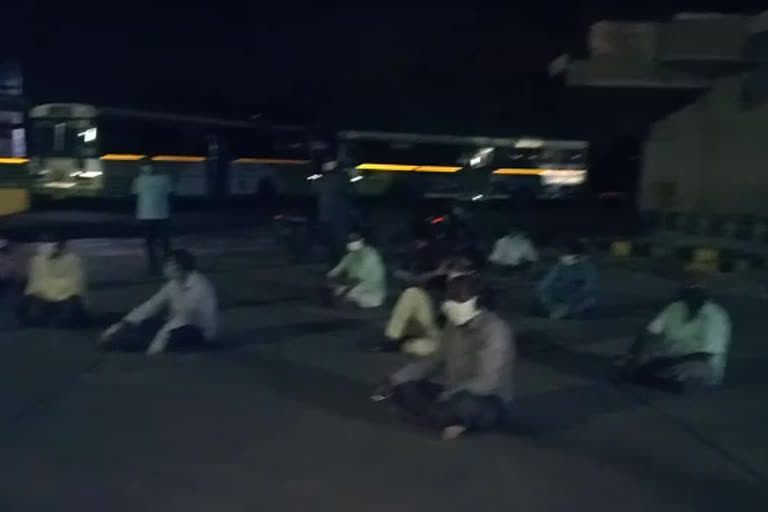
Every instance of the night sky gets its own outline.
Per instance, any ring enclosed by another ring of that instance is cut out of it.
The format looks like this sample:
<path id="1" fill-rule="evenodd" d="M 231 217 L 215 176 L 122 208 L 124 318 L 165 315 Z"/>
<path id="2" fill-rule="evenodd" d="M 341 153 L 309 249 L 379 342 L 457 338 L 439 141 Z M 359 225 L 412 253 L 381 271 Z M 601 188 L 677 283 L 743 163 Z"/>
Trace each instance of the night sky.
<path id="1" fill-rule="evenodd" d="M 296 123 L 316 126 L 484 134 L 536 133 L 578 130 L 582 113 L 566 113 L 575 96 L 545 74 L 548 61 L 563 52 L 584 49 L 588 24 L 603 18 L 650 19 L 667 16 L 681 9 L 757 10 L 759 2 L 645 2 L 630 9 L 616 1 L 553 2 L 549 0 L 509 3 L 505 9 L 469 9 L 475 4 L 443 2 L 419 9 L 415 1 L 409 4 L 360 2 L 347 9 L 311 6 L 289 0 L 244 8 L 227 1 L 209 2 L 202 8 L 189 3 L 173 8 L 138 2 L 109 3 L 109 7 L 72 10 L 73 2 L 27 2 L 4 17 L 22 21 L 4 25 L 5 51 L 22 63 L 30 103 L 57 101 L 241 117 L 258 114 L 269 123 Z"/>

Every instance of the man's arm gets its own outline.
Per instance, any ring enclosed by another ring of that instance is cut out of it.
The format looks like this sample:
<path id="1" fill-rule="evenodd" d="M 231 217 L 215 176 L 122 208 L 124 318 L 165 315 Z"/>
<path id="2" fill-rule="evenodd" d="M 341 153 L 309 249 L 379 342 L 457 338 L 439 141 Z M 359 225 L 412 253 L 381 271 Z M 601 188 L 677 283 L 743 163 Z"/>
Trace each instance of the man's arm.
<path id="1" fill-rule="evenodd" d="M 157 293 L 144 303 L 137 307 L 124 317 L 124 321 L 133 324 L 139 324 L 148 319 L 160 313 L 163 308 L 167 306 L 170 299 L 170 284 L 165 284 Z"/>
<path id="2" fill-rule="evenodd" d="M 536 287 L 536 291 L 540 294 L 547 294 L 555 281 L 559 272 L 560 264 L 556 263 L 553 267 L 547 274 L 538 284 Z"/>
<path id="3" fill-rule="evenodd" d="M 174 313 L 158 331 L 147 349 L 147 355 L 154 355 L 165 351 L 170 339 L 170 333 L 174 330 L 187 325 L 193 324 L 193 316 L 198 313 L 205 314 L 206 303 L 209 299 L 203 286 L 195 286 L 186 292 L 180 299 L 181 303 L 176 305 Z M 165 301 L 167 304 L 169 297 Z"/>
<path id="4" fill-rule="evenodd" d="M 646 329 L 647 333 L 654 335 L 660 335 L 662 334 L 675 305 L 671 304 L 666 306 L 662 311 L 658 313 L 656 317 L 647 325 Z"/>
<path id="5" fill-rule="evenodd" d="M 399 370 L 391 376 L 390 381 L 395 386 L 403 383 L 427 379 L 437 374 L 442 367 L 442 360 L 429 355 L 428 357 L 408 364 Z"/>
<path id="6" fill-rule="evenodd" d="M 25 295 L 32 295 L 40 292 L 42 276 L 42 269 L 37 256 L 33 256 L 28 263 L 27 278 L 27 284 L 25 290 Z"/>
<path id="7" fill-rule="evenodd" d="M 327 274 L 329 278 L 334 279 L 338 277 L 347 270 L 348 264 L 349 266 L 349 261 L 350 255 L 348 254 L 341 259 L 341 261 Z"/>
<path id="8" fill-rule="evenodd" d="M 700 351 L 712 354 L 723 354 L 727 352 L 730 341 L 731 333 L 731 327 L 730 320 L 724 311 L 720 314 L 714 314 L 708 315 L 705 325 L 705 332 Z"/>
<path id="9" fill-rule="evenodd" d="M 438 344 L 438 349 L 430 355 L 410 363 L 406 365 L 392 375 L 389 380 L 392 385 L 397 385 L 409 382 L 427 379 L 436 375 L 442 370 L 444 363 L 444 353 Z"/>
<path id="10" fill-rule="evenodd" d="M 503 255 L 503 248 L 504 240 L 503 238 L 496 241 L 492 252 L 489 258 L 490 262 L 498 264 L 504 264 Z"/>
<path id="11" fill-rule="evenodd" d="M 526 244 L 526 252 L 525 259 L 532 263 L 539 261 L 539 257 L 538 253 L 535 248 L 533 242 L 527 239 Z"/>
<path id="12" fill-rule="evenodd" d="M 647 351 L 647 348 L 658 343 L 662 336 L 669 317 L 672 313 L 674 305 L 673 303 L 663 309 L 646 327 L 644 331 L 634 340 L 628 351 L 627 356 L 624 357 L 626 363 L 629 367 L 636 365 Z"/>

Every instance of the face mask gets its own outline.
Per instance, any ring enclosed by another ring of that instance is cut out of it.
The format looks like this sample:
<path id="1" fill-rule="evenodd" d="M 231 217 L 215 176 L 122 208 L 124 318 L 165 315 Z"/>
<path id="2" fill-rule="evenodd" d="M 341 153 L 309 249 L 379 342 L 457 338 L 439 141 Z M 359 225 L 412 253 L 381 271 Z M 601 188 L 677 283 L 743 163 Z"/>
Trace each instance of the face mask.
<path id="1" fill-rule="evenodd" d="M 335 170 L 337 166 L 337 164 L 334 160 L 330 162 L 326 162 L 322 164 L 322 171 L 325 172 L 329 172 Z"/>
<path id="2" fill-rule="evenodd" d="M 357 241 L 353 241 L 348 243 L 347 246 L 348 251 L 351 252 L 357 251 L 363 248 L 363 243 L 362 239 Z"/>
<path id="3" fill-rule="evenodd" d="M 565 265 L 572 265 L 578 262 L 578 256 L 574 255 L 565 255 L 561 256 L 560 261 Z"/>
<path id="4" fill-rule="evenodd" d="M 38 244 L 38 254 L 48 257 L 52 256 L 55 252 L 56 248 L 56 244 L 52 242 L 43 242 Z"/>
<path id="5" fill-rule="evenodd" d="M 441 307 L 442 311 L 453 325 L 460 326 L 464 325 L 474 318 L 479 312 L 477 309 L 477 299 L 476 297 L 464 302 L 459 302 L 451 300 L 446 300 Z"/>

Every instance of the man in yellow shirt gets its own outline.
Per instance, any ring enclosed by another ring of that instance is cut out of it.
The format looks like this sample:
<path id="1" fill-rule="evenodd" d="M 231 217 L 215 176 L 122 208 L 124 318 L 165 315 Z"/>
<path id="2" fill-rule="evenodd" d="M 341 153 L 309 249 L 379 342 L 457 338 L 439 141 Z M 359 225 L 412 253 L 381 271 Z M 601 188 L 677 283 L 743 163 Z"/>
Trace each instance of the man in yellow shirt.
<path id="1" fill-rule="evenodd" d="M 85 271 L 80 257 L 68 250 L 65 238 L 45 235 L 41 238 L 37 253 L 29 262 L 26 289 L 19 303 L 18 312 L 19 322 L 24 326 L 74 327 L 84 320 L 83 298 L 85 293 Z"/>

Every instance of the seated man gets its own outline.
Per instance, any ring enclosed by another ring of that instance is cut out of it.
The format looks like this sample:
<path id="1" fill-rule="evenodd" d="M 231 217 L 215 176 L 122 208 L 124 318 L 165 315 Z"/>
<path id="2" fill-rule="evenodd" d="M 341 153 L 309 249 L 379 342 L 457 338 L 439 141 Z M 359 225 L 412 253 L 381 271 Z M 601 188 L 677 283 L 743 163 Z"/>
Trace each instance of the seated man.
<path id="1" fill-rule="evenodd" d="M 731 323 L 727 312 L 710 300 L 708 292 L 699 282 L 691 281 L 681 289 L 679 299 L 666 307 L 648 326 L 644 335 L 639 338 L 631 348 L 624 367 L 623 376 L 630 381 L 681 391 L 717 387 L 723 382 L 726 364 L 726 357 L 731 335 Z"/>
<path id="2" fill-rule="evenodd" d="M 489 260 L 492 264 L 508 269 L 522 268 L 538 261 L 538 255 L 531 240 L 522 232 L 513 227 L 507 234 L 496 242 Z"/>
<path id="3" fill-rule="evenodd" d="M 51 326 L 56 327 L 73 327 L 83 322 L 85 315 L 83 302 L 85 291 L 85 272 L 83 264 L 79 256 L 68 250 L 66 241 L 62 236 L 54 237 L 44 234 L 38 246 L 38 252 L 29 262 L 26 287 L 23 296 L 19 301 L 17 308 L 18 319 L 21 325 L 31 327 Z"/>
<path id="4" fill-rule="evenodd" d="M 407 268 L 396 271 L 395 276 L 407 286 L 396 302 L 385 330 L 385 340 L 375 347 L 377 351 L 397 351 L 402 349 L 415 355 L 426 355 L 434 350 L 438 341 L 439 332 L 435 319 L 433 296 L 440 293 L 444 280 L 445 272 L 441 264 L 437 249 L 433 240 L 424 232 L 417 234 L 414 251 L 409 258 Z"/>
<path id="5" fill-rule="evenodd" d="M 386 296 L 386 271 L 381 257 L 376 249 L 367 245 L 359 233 L 351 233 L 348 238 L 347 253 L 335 267 L 328 274 L 329 283 L 334 297 L 361 308 L 374 308 L 379 307 L 384 303 Z"/>
<path id="6" fill-rule="evenodd" d="M 567 251 L 537 286 L 536 291 L 536 310 L 552 319 L 560 319 L 585 313 L 595 305 L 596 270 L 593 264 L 585 254 L 583 243 L 578 241 L 570 243 Z"/>
<path id="7" fill-rule="evenodd" d="M 186 250 L 175 250 L 170 253 L 164 267 L 164 273 L 168 281 L 154 296 L 125 316 L 123 320 L 107 329 L 102 336 L 102 342 L 110 347 L 125 350 L 146 350 L 148 355 L 154 355 L 162 352 L 169 348 L 198 348 L 215 338 L 217 327 L 217 302 L 215 292 L 209 281 L 198 271 L 194 256 Z M 160 326 L 152 320 L 167 310 L 168 316 Z"/>
<path id="8" fill-rule="evenodd" d="M 458 274 L 449 279 L 446 286 L 446 300 L 441 307 L 448 320 L 438 349 L 430 356 L 409 364 L 393 375 L 373 396 L 373 400 L 380 400 L 391 396 L 405 417 L 420 424 L 442 430 L 443 439 L 452 440 L 469 431 L 484 431 L 503 424 L 512 394 L 512 377 L 515 352 L 512 334 L 507 324 L 493 313 L 482 309 L 478 304 L 479 283 L 476 274 Z"/>

